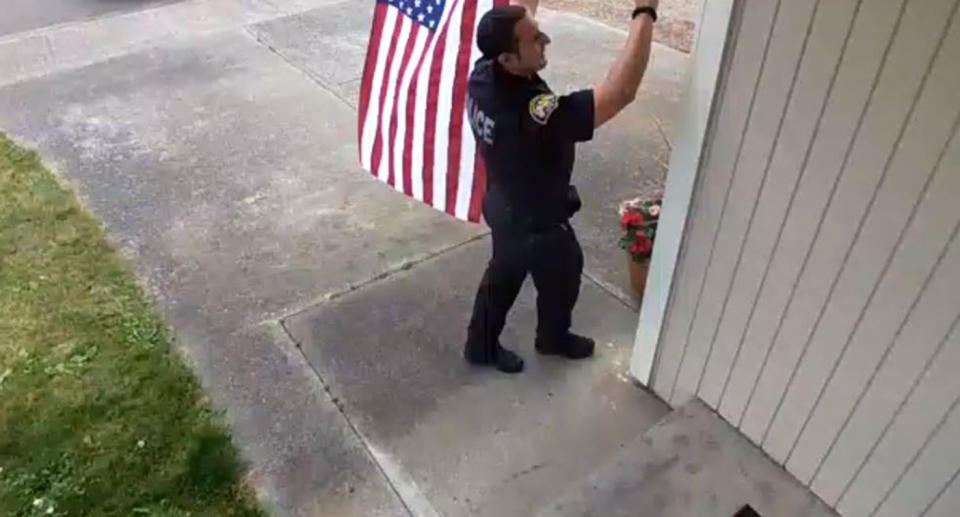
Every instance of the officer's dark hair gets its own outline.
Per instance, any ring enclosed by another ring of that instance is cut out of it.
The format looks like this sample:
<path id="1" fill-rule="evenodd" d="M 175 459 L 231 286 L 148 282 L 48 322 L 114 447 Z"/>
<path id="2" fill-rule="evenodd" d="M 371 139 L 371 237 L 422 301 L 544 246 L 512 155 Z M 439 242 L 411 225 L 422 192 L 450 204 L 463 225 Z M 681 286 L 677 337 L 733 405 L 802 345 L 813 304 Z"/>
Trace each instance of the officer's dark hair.
<path id="1" fill-rule="evenodd" d="M 517 23 L 526 16 L 526 9 L 522 6 L 504 6 L 492 9 L 483 15 L 477 27 L 477 44 L 482 53 L 484 58 L 495 59 L 502 53 L 517 53 L 518 45 L 514 30 Z"/>

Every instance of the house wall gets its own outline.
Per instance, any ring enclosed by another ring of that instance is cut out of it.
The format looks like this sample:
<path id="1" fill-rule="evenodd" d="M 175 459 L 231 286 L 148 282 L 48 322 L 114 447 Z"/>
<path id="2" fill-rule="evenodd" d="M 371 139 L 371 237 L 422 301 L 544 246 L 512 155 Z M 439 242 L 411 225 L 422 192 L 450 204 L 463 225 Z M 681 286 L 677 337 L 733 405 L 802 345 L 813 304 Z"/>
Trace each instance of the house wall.
<path id="1" fill-rule="evenodd" d="M 651 387 L 672 404 L 697 395 L 845 516 L 960 516 L 960 263 L 960 43 L 960 0 L 745 0 L 732 27 L 728 61 L 719 84 L 659 337 Z"/>

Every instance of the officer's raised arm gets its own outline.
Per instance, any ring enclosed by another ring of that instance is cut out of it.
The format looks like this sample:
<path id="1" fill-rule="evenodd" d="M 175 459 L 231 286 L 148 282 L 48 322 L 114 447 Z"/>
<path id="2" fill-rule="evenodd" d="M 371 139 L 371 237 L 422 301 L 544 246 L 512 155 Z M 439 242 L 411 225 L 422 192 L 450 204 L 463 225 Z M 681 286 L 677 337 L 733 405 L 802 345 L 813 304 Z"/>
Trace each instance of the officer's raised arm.
<path id="1" fill-rule="evenodd" d="M 511 5 L 516 5 L 525 7 L 531 16 L 535 16 L 539 2 L 539 0 L 511 0 Z"/>
<path id="2" fill-rule="evenodd" d="M 648 63 L 650 55 L 654 22 L 659 0 L 635 0 L 636 8 L 626 44 L 604 81 L 594 88 L 595 115 L 594 122 L 595 127 L 599 127 L 616 115 L 634 100 Z"/>

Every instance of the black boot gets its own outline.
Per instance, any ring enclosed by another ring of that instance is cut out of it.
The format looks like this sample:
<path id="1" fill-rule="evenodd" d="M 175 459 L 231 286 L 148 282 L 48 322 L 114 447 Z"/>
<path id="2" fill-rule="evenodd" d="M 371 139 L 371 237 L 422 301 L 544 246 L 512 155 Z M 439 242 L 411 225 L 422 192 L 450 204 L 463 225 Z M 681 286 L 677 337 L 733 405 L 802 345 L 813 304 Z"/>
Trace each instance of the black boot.
<path id="1" fill-rule="evenodd" d="M 595 348 L 595 344 L 594 340 L 571 333 L 567 333 L 567 335 L 559 339 L 549 339 L 538 336 L 535 345 L 537 352 L 546 355 L 557 355 L 565 357 L 569 359 L 583 359 L 592 356 Z"/>
<path id="2" fill-rule="evenodd" d="M 477 346 L 468 341 L 464 351 L 464 356 L 468 363 L 479 366 L 495 366 L 499 371 L 512 374 L 521 372 L 524 367 L 524 361 L 519 355 L 512 351 L 503 347 L 498 342 L 495 347 Z"/>

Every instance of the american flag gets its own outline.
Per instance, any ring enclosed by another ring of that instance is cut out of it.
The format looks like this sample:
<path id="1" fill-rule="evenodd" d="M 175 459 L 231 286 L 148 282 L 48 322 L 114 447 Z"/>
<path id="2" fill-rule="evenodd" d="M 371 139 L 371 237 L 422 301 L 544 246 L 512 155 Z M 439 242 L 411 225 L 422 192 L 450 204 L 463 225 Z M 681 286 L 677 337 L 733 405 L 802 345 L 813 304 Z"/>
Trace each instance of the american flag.
<path id="1" fill-rule="evenodd" d="M 507 4 L 509 0 L 378 0 L 362 80 L 359 111 L 360 160 L 364 169 L 401 192 L 460 219 L 476 222 L 480 219 L 482 197 L 486 187 L 486 169 L 478 154 L 465 112 L 467 80 L 473 64 L 480 54 L 475 42 L 475 29 L 481 15 L 493 7 Z"/>

